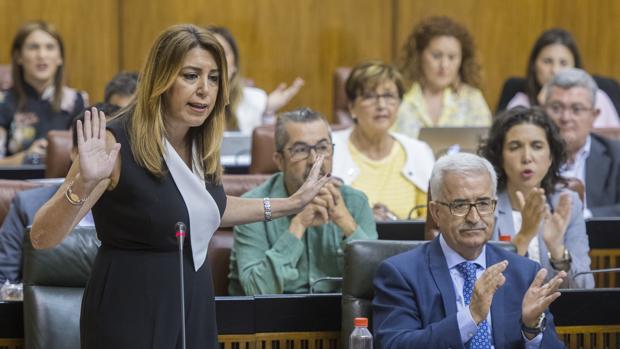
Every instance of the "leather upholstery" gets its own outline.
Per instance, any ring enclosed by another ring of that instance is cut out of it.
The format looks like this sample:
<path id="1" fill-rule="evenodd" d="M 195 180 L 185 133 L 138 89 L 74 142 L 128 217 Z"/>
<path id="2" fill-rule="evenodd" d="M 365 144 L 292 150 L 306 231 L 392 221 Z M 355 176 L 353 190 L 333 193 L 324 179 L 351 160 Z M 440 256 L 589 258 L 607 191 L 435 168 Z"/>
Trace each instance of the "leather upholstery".
<path id="1" fill-rule="evenodd" d="M 333 122 L 339 124 L 347 126 L 353 125 L 353 121 L 348 106 L 348 99 L 346 95 L 345 85 L 352 69 L 349 67 L 337 67 L 334 72 L 333 77 Z"/>
<path id="2" fill-rule="evenodd" d="M 222 180 L 225 191 L 227 195 L 234 196 L 240 196 L 259 185 L 266 181 L 271 175 L 260 174 L 254 175 L 241 175 L 225 174 Z"/>
<path id="3" fill-rule="evenodd" d="M 3 222 L 10 208 L 11 203 L 17 192 L 20 191 L 30 189 L 37 187 L 42 185 L 39 183 L 30 181 L 18 180 L 0 179 L 0 225 Z"/>
<path id="4" fill-rule="evenodd" d="M 228 296 L 228 279 L 230 255 L 234 242 L 234 232 L 230 229 L 221 228 L 215 232 L 209 244 L 207 259 L 211 267 L 212 276 L 215 296 Z"/>
<path id="5" fill-rule="evenodd" d="M 353 329 L 353 318 L 358 317 L 367 317 L 369 321 L 369 328 L 372 329 L 372 312 L 371 305 L 374 294 L 372 281 L 380 263 L 391 256 L 404 252 L 429 242 L 427 241 L 400 241 L 378 240 L 361 240 L 349 243 L 345 250 L 345 255 L 342 294 L 342 309 L 341 336 L 343 348 L 347 348 L 349 336 Z M 501 242 L 489 242 L 512 251 L 516 251 L 512 244 Z"/>
<path id="6" fill-rule="evenodd" d="M 65 349 L 80 348 L 79 337 L 79 323 L 82 294 L 90 273 L 99 244 L 94 228 L 76 228 L 57 246 L 51 249 L 37 250 L 33 248 L 29 238 L 30 234 L 25 234 L 23 258 L 24 262 L 23 280 L 24 286 L 24 324 L 25 348 L 61 348 Z"/>
<path id="7" fill-rule="evenodd" d="M 48 145 L 46 151 L 46 161 L 45 178 L 58 178 L 66 176 L 72 163 L 70 156 L 73 147 L 71 131 L 65 130 L 53 130 L 48 132 Z"/>
<path id="8" fill-rule="evenodd" d="M 255 128 L 252 133 L 251 162 L 249 170 L 249 174 L 272 174 L 278 171 L 277 167 L 272 157 L 275 150 L 275 125 L 263 125 Z"/>

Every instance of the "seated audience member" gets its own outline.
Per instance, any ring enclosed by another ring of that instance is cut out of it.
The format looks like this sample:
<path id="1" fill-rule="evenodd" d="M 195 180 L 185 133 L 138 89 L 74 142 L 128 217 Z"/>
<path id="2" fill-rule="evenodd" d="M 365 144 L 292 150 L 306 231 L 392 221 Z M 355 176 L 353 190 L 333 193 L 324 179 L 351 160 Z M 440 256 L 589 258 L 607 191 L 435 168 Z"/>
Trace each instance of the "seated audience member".
<path id="1" fill-rule="evenodd" d="M 593 125 L 600 114 L 596 101 L 598 97 L 596 83 L 587 73 L 579 69 L 567 69 L 555 75 L 546 87 L 545 108 L 548 114 L 558 126 L 562 137 L 566 143 L 568 158 L 566 163 L 561 169 L 562 175 L 567 178 L 577 178 L 585 184 L 585 216 L 606 217 L 620 216 L 620 142 L 604 138 L 591 132 Z"/>
<path id="2" fill-rule="evenodd" d="M 594 280 L 591 274 L 575 276 L 579 273 L 590 271 L 589 243 L 583 216 L 583 205 L 577 193 L 563 187 L 566 183 L 560 175 L 560 169 L 566 158 L 564 143 L 557 127 L 540 108 L 516 107 L 499 115 L 491 127 L 487 141 L 481 148 L 481 154 L 493 164 L 498 178 L 498 199 L 492 240 L 511 240 L 520 255 L 527 254 L 529 258 L 539 263 L 548 271 L 547 280 L 562 270 L 568 274 L 561 288 L 594 288 Z"/>
<path id="3" fill-rule="evenodd" d="M 406 87 L 407 91 L 399 110 L 395 131 L 417 138 L 420 127 L 458 127 L 489 126 L 491 122 L 491 112 L 479 88 L 480 68 L 475 58 L 475 49 L 473 39 L 465 27 L 446 17 L 430 17 L 419 23 L 408 38 L 404 48 L 404 62 L 401 70 L 407 83 Z"/>
<path id="4" fill-rule="evenodd" d="M 128 105 L 131 101 L 135 94 L 137 86 L 138 76 L 138 72 L 121 72 L 114 76 L 110 82 L 106 86 L 104 92 L 104 103 L 115 105 L 122 108 Z"/>
<path id="5" fill-rule="evenodd" d="M 251 134 L 254 128 L 266 123 L 270 124 L 274 122 L 275 113 L 293 98 L 304 84 L 304 80 L 297 77 L 289 87 L 284 83 L 279 84 L 277 88 L 268 95 L 261 89 L 246 85 L 246 81 L 240 73 L 240 63 L 239 50 L 236 42 L 230 31 L 224 27 L 208 27 L 218 40 L 224 49 L 228 67 L 228 75 L 230 90 L 229 98 L 230 104 L 227 109 L 226 126 L 226 131 L 239 131 L 245 134 Z"/>
<path id="6" fill-rule="evenodd" d="M 374 279 L 375 296 L 372 303 L 374 331 L 377 346 L 384 349 L 403 348 L 565 348 L 556 335 L 552 316 L 547 307 L 561 294 L 557 290 L 566 274 L 561 272 L 545 285 L 546 269 L 541 269 L 538 264 L 518 255 L 487 243 L 493 234 L 496 176 L 491 164 L 486 160 L 473 154 L 458 153 L 440 158 L 435 165 L 430 182 L 432 198 L 429 209 L 439 227 L 440 235 L 429 243 L 388 259 L 380 265 Z"/>
<path id="7" fill-rule="evenodd" d="M 13 85 L 0 104 L 0 159 L 0 164 L 40 163 L 46 152 L 46 137 L 48 131 L 56 129 L 69 129 L 73 118 L 83 110 L 87 102 L 82 93 L 64 85 L 65 56 L 62 39 L 53 26 L 41 21 L 28 22 L 20 28 L 14 38 L 11 51 Z"/>
<path id="8" fill-rule="evenodd" d="M 555 28 L 544 31 L 536 41 L 531 51 L 527 66 L 525 79 L 515 78 L 508 79 L 503 86 L 498 107 L 498 111 L 512 108 L 516 106 L 535 106 L 544 104 L 544 93 L 543 88 L 557 72 L 567 68 L 582 68 L 581 58 L 576 42 L 570 33 L 563 29 Z M 594 123 L 594 127 L 620 127 L 620 121 L 617 110 L 610 98 L 603 90 L 596 88 L 596 108 L 602 111 Z M 614 80 L 616 88 L 620 88 Z"/>
<path id="9" fill-rule="evenodd" d="M 334 180 L 323 188 L 318 196 L 297 215 L 264 222 L 235 226 L 235 240 L 231 255 L 229 294 L 234 295 L 246 295 L 292 293 L 308 293 L 315 282 L 322 277 L 341 277 L 343 270 L 343 251 L 346 244 L 352 240 L 377 238 L 376 226 L 366 196 L 361 192 Z M 252 198 L 280 198 L 287 197 L 301 186 L 317 158 L 324 157 L 321 173 L 331 173 L 333 149 L 328 122 L 318 113 L 306 108 L 284 113 L 278 116 L 275 135 L 276 149 L 274 159 L 280 171 L 258 187 L 242 196 Z M 317 282 L 313 289 L 319 292 L 329 292 L 338 291 L 340 285 L 332 282 Z"/>
<path id="10" fill-rule="evenodd" d="M 370 61 L 354 67 L 345 85 L 350 111 L 354 121 L 354 127 L 333 133 L 334 151 L 333 175 L 342 179 L 344 183 L 364 192 L 373 208 L 376 220 L 419 218 L 426 215 L 427 190 L 434 159 L 432 151 L 427 144 L 401 134 L 389 132 L 394 123 L 404 90 L 401 75 L 394 66 L 378 61 Z"/>
<path id="11" fill-rule="evenodd" d="M 7 280 L 12 283 L 17 283 L 21 282 L 22 276 L 22 245 L 26 228 L 32 224 L 35 214 L 41 206 L 47 202 L 59 188 L 64 179 L 59 178 L 56 182 L 33 189 L 18 192 L 12 202 L 8 213 L 0 229 L 0 286 Z M 93 106 L 109 115 L 117 111 L 118 107 L 110 104 L 100 103 Z M 91 214 L 88 214 L 82 221 L 78 223 L 78 226 L 93 226 L 94 224 Z M 73 149 L 77 152 L 77 133 L 73 127 Z M 74 119 L 74 125 L 77 120 L 83 120 L 84 116 L 83 113 Z"/>

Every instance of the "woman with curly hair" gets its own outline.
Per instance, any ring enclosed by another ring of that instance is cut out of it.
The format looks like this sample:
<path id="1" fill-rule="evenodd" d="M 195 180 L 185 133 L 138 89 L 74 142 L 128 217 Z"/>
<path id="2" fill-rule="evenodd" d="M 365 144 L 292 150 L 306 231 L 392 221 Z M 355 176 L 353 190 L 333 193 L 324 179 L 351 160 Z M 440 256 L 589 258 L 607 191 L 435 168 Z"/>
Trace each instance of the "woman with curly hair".
<path id="1" fill-rule="evenodd" d="M 517 107 L 497 116 L 489 131 L 488 138 L 481 148 L 480 153 L 492 163 L 497 173 L 498 180 L 496 217 L 493 235 L 494 240 L 512 241 L 520 255 L 527 255 L 548 270 L 548 280 L 562 270 L 568 274 L 562 288 L 594 288 L 592 274 L 577 276 L 578 273 L 590 271 L 589 245 L 583 215 L 583 204 L 576 193 L 566 188 L 566 180 L 560 176 L 560 168 L 566 158 L 565 145 L 556 126 L 541 108 Z"/>
<path id="2" fill-rule="evenodd" d="M 475 48 L 473 40 L 466 28 L 447 17 L 431 17 L 421 21 L 410 35 L 404 47 L 403 63 L 401 69 L 407 82 L 408 91 L 404 96 L 395 130 L 416 138 L 421 127 L 455 127 L 488 126 L 491 122 L 491 112 L 479 88 L 480 80 L 480 68 L 475 58 Z"/>

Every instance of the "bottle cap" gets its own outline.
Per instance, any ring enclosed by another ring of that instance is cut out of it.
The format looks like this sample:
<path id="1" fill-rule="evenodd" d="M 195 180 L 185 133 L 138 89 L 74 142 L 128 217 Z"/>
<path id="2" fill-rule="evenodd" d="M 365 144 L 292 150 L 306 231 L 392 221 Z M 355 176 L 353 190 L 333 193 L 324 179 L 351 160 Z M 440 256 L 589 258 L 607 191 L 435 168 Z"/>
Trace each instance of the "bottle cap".
<path id="1" fill-rule="evenodd" d="M 502 241 L 507 242 L 511 242 L 511 236 L 509 235 L 499 235 L 499 240 Z"/>
<path id="2" fill-rule="evenodd" d="M 368 319 L 363 317 L 359 317 L 354 319 L 354 326 L 357 327 L 368 327 Z"/>

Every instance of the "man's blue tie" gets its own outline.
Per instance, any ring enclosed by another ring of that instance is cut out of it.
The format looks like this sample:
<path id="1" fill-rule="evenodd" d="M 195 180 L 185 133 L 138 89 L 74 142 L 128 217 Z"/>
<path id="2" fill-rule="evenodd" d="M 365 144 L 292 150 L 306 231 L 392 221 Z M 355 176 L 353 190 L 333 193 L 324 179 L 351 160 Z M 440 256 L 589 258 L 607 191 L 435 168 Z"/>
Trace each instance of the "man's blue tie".
<path id="1" fill-rule="evenodd" d="M 476 280 L 476 270 L 477 268 L 475 263 L 467 262 L 463 262 L 456 267 L 463 277 L 464 278 L 463 295 L 465 303 L 468 307 L 470 303 Z M 477 331 L 473 337 L 465 344 L 466 348 L 473 349 L 491 349 L 491 341 L 489 328 L 487 320 L 485 318 L 478 326 Z"/>

